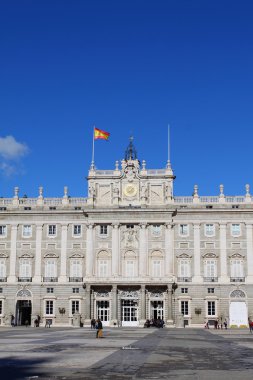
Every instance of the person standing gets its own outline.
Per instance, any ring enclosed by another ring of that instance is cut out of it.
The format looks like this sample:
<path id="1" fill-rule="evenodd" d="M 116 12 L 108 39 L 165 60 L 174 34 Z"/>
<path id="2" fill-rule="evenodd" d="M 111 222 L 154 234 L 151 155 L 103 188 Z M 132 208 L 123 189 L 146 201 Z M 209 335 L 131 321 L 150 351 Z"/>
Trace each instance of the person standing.
<path id="1" fill-rule="evenodd" d="M 99 319 L 97 319 L 96 326 L 97 331 L 96 336 L 96 338 L 102 338 L 102 332 L 103 328 L 102 321 Z"/>

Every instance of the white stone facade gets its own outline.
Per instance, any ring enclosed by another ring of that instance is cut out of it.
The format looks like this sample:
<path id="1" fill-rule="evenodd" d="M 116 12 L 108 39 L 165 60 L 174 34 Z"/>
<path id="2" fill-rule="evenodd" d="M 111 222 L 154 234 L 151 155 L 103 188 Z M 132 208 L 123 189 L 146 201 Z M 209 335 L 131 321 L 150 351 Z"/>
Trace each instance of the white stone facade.
<path id="1" fill-rule="evenodd" d="M 88 198 L 72 198 L 68 196 L 68 189 L 64 188 L 63 198 L 43 198 L 43 188 L 39 188 L 39 198 L 19 198 L 19 189 L 15 187 L 14 198 L 0 198 L 0 326 L 10 325 L 11 321 L 19 325 L 27 321 L 33 325 L 38 315 L 43 325 L 49 320 L 53 325 L 79 325 L 89 325 L 91 319 L 100 317 L 105 325 L 142 326 L 146 319 L 163 318 L 167 326 L 180 326 L 184 323 L 190 326 L 203 326 L 204 322 L 218 319 L 221 323 L 226 319 L 229 325 L 246 325 L 249 317 L 253 317 L 253 201 L 247 184 L 245 196 L 225 197 L 223 186 L 220 186 L 220 195 L 213 197 L 199 197 L 197 185 L 191 197 L 174 197 L 173 192 L 174 175 L 169 162 L 164 170 L 147 170 L 145 161 L 141 163 L 129 156 L 120 165 L 117 161 L 114 170 L 97 170 L 92 166 L 88 175 Z"/>

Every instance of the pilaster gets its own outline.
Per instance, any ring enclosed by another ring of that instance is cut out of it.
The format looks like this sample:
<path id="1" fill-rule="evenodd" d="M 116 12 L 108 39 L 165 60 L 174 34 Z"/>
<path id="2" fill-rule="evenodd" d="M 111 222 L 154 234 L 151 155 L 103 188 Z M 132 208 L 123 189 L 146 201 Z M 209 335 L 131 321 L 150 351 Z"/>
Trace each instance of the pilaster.
<path id="1" fill-rule="evenodd" d="M 16 280 L 16 269 L 17 251 L 17 237 L 18 225 L 12 225 L 11 228 L 11 242 L 10 261 L 10 271 L 9 276 L 7 281 L 11 283 L 15 282 Z"/>
<path id="2" fill-rule="evenodd" d="M 247 265 L 246 282 L 248 283 L 252 283 L 253 281 L 253 240 L 252 227 L 253 227 L 252 223 L 247 223 L 246 225 L 246 229 L 247 247 Z"/>
<path id="3" fill-rule="evenodd" d="M 111 322 L 114 326 L 115 323 L 118 324 L 117 317 L 117 285 L 113 285 L 111 290 L 112 294 L 111 317 Z"/>
<path id="4" fill-rule="evenodd" d="M 87 241 L 86 260 L 86 277 L 90 277 L 92 276 L 93 266 L 93 238 L 94 224 L 88 224 L 87 227 Z"/>
<path id="5" fill-rule="evenodd" d="M 43 225 L 41 224 L 37 224 L 36 227 L 36 245 L 35 264 L 35 271 L 33 281 L 36 282 L 41 282 L 41 253 L 42 235 Z"/>
<path id="6" fill-rule="evenodd" d="M 147 224 L 143 223 L 140 224 L 139 243 L 139 276 L 141 277 L 145 277 L 147 274 L 147 228 L 146 230 Z"/>
<path id="7" fill-rule="evenodd" d="M 165 225 L 165 268 L 164 273 L 165 277 L 171 276 L 173 275 L 174 267 L 174 235 L 173 224 L 169 223 Z"/>
<path id="8" fill-rule="evenodd" d="M 226 223 L 220 223 L 220 281 L 223 282 L 229 282 L 229 280 L 227 274 L 227 261 L 226 242 L 226 231 L 227 227 Z"/>
<path id="9" fill-rule="evenodd" d="M 113 224 L 112 227 L 112 276 L 117 277 L 119 274 L 119 224 Z"/>
<path id="10" fill-rule="evenodd" d="M 200 274 L 201 259 L 200 254 L 200 225 L 199 223 L 193 224 L 194 240 L 194 273 L 193 282 L 201 283 L 202 282 L 202 278 Z"/>
<path id="11" fill-rule="evenodd" d="M 143 283 L 141 286 L 141 293 L 140 298 L 141 306 L 140 323 L 141 326 L 144 325 L 144 324 L 146 320 L 146 291 L 145 286 Z"/>
<path id="12" fill-rule="evenodd" d="M 67 280 L 67 275 L 66 271 L 67 267 L 67 237 L 68 225 L 66 224 L 62 224 L 61 229 L 61 254 L 60 273 L 59 282 L 66 282 Z"/>

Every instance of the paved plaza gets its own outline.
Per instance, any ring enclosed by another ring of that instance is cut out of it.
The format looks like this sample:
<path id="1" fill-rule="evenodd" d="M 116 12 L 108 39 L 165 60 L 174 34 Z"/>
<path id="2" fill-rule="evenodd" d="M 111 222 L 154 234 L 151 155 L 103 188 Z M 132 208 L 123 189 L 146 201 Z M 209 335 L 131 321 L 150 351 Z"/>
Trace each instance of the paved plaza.
<path id="1" fill-rule="evenodd" d="M 1 328 L 0 333 L 0 354 L 1 380 L 32 379 L 55 379 L 59 380 L 78 379 L 143 379 L 152 380 L 157 379 L 208 380 L 225 379 L 234 380 L 238 379 L 253 380 L 253 337 L 248 330 L 218 330 L 184 329 L 104 328 L 104 339 L 95 339 L 95 330 L 86 329 L 40 328 L 31 328 L 18 327 L 14 328 Z"/>

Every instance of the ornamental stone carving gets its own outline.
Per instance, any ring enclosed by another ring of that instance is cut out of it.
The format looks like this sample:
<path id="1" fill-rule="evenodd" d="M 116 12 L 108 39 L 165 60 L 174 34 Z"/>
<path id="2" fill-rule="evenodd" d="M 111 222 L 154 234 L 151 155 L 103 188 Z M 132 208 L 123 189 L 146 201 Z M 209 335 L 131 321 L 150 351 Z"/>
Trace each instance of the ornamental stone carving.
<path id="1" fill-rule="evenodd" d="M 22 289 L 18 291 L 17 296 L 18 297 L 30 297 L 32 296 L 30 291 L 27 289 Z"/>
<path id="2" fill-rule="evenodd" d="M 237 289 L 233 291 L 232 292 L 230 295 L 231 298 L 245 298 L 246 296 L 246 294 L 241 290 Z"/>
<path id="3" fill-rule="evenodd" d="M 123 298 L 134 299 L 139 298 L 139 295 L 138 291 L 120 291 L 121 298 Z"/>

